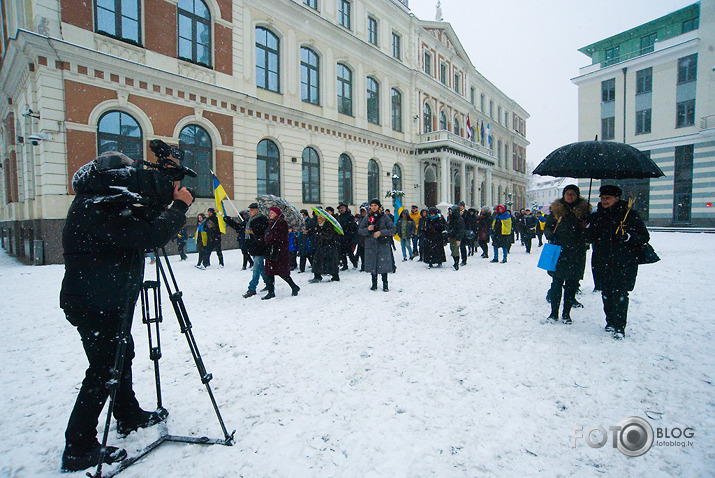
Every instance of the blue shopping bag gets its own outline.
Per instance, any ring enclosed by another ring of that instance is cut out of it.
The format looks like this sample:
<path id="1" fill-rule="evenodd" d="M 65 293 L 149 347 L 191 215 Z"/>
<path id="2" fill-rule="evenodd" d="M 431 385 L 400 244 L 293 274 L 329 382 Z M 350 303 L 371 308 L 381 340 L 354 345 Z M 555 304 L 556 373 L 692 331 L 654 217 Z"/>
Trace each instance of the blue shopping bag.
<path id="1" fill-rule="evenodd" d="M 561 250 L 561 246 L 549 243 L 545 243 L 543 247 L 537 266 L 539 268 L 543 269 L 547 271 L 555 271 L 556 267 L 560 254 Z"/>

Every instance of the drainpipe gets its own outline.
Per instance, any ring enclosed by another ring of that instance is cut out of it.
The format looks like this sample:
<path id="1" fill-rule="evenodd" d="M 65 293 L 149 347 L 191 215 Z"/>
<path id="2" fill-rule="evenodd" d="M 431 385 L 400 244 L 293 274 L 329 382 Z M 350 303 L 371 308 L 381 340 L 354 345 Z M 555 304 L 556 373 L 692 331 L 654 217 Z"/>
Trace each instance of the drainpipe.
<path id="1" fill-rule="evenodd" d="M 623 70 L 623 75 L 624 85 L 623 90 L 624 94 L 623 101 L 623 143 L 626 143 L 626 98 L 627 100 L 626 91 L 627 68 L 628 67 L 623 67 L 622 72 Z"/>

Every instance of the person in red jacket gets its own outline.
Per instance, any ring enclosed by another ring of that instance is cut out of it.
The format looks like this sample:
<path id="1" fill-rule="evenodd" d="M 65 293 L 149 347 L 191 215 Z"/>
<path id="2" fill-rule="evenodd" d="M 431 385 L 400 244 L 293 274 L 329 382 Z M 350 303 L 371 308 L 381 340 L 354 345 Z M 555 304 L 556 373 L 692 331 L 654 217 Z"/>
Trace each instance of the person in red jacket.
<path id="1" fill-rule="evenodd" d="M 260 299 L 267 300 L 275 297 L 275 275 L 280 276 L 284 281 L 290 285 L 292 292 L 292 296 L 297 296 L 300 289 L 290 276 L 290 257 L 288 231 L 288 226 L 284 218 L 281 210 L 277 207 L 271 207 L 269 211 L 269 219 L 268 226 L 264 235 L 264 242 L 266 246 L 265 261 L 265 269 L 266 283 L 268 290 L 267 294 Z"/>

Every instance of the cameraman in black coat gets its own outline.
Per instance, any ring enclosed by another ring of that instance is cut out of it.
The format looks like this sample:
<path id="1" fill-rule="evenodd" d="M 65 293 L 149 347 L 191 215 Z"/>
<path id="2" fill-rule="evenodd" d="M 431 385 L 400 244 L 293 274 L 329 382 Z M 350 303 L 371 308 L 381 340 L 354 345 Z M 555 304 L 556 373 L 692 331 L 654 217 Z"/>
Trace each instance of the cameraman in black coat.
<path id="1" fill-rule="evenodd" d="M 193 199 L 187 188 L 173 187 L 173 205 L 166 210 L 157 206 L 139 206 L 134 203 L 140 198 L 122 190 L 116 195 L 92 190 L 97 183 L 91 180 L 104 175 L 118 177 L 131 172 L 134 162 L 121 153 L 107 152 L 83 167 L 74 175 L 72 185 L 77 195 L 70 206 L 63 232 L 65 273 L 60 294 L 60 305 L 69 321 L 79 332 L 89 364 L 65 433 L 66 445 L 62 460 L 63 471 L 76 471 L 97 465 L 102 452 L 96 430 L 100 414 L 109 395 L 106 384 L 112 375 L 121 323 L 126 325 L 128 342 L 113 411 L 119 434 L 125 435 L 138 428 L 150 426 L 164 420 L 169 413 L 162 409 L 149 413 L 141 409 L 133 393 L 131 365 L 134 353 L 130 331 L 131 319 L 143 280 L 145 250 L 164 246 L 186 224 L 185 214 Z M 103 462 L 112 463 L 126 457 L 125 450 L 109 446 L 104 451 Z M 113 165 L 104 169 L 99 168 L 108 161 Z"/>

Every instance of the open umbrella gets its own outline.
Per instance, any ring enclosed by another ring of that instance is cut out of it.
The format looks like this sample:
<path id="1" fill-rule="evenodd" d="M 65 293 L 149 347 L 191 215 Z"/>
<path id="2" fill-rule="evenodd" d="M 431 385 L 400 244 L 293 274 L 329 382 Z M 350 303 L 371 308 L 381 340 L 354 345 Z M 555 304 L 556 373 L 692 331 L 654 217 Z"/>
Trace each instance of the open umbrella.
<path id="1" fill-rule="evenodd" d="M 561 147 L 549 154 L 537 167 L 532 173 L 536 174 L 563 177 L 600 179 L 604 178 L 616 179 L 633 178 L 652 178 L 664 176 L 663 172 L 646 154 L 627 144 L 609 141 L 584 141 L 569 144 Z"/>
<path id="2" fill-rule="evenodd" d="M 550 153 L 534 170 L 534 174 L 562 177 L 600 179 L 653 178 L 664 176 L 663 172 L 647 155 L 628 144 L 610 141 L 600 141 L 596 140 L 572 143 L 561 147 Z"/>
<path id="3" fill-rule="evenodd" d="M 271 207 L 277 207 L 281 210 L 288 225 L 292 229 L 297 232 L 303 231 L 304 227 L 304 223 L 303 218 L 296 208 L 283 198 L 268 194 L 257 196 L 257 203 L 262 213 L 267 216 Z"/>
<path id="4" fill-rule="evenodd" d="M 312 207 L 312 210 L 317 214 L 323 217 L 332 224 L 334 228 L 340 235 L 344 235 L 344 232 L 339 222 L 331 214 L 324 210 L 320 207 Z"/>

